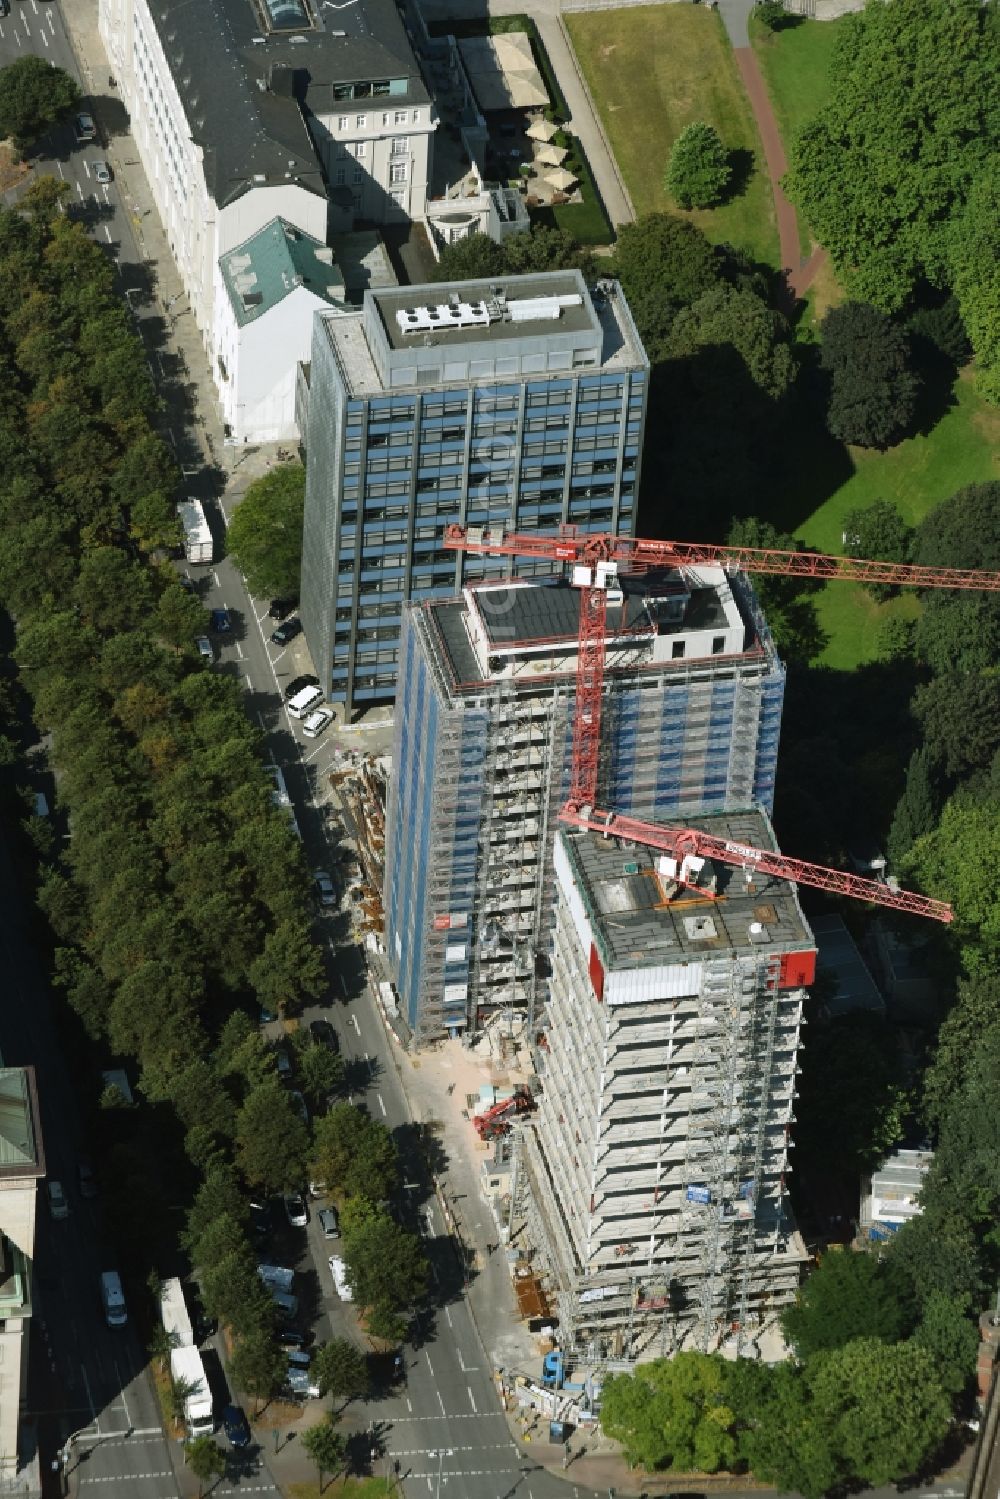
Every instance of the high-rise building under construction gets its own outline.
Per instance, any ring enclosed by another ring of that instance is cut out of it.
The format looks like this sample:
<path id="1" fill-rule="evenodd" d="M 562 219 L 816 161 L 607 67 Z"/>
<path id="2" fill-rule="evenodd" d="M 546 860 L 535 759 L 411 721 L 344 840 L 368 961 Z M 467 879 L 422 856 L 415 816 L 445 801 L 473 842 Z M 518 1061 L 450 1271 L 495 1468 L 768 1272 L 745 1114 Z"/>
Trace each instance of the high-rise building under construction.
<path id="1" fill-rule="evenodd" d="M 387 953 L 395 974 L 402 1015 L 417 1042 L 480 1027 L 508 1005 L 534 1017 L 544 981 L 554 896 L 553 845 L 569 777 L 580 601 L 579 591 L 562 580 L 470 584 L 459 598 L 411 604 L 404 613 L 395 716 L 394 774 L 387 819 L 385 912 Z M 772 804 L 785 674 L 751 590 L 743 577 L 703 568 L 624 579 L 607 612 L 605 696 L 598 804 L 653 821 Z"/>
<path id="2" fill-rule="evenodd" d="M 682 1344 L 710 1349 L 729 1342 L 746 1352 L 764 1322 L 795 1295 L 805 1251 L 788 1208 L 785 1183 L 803 1000 L 815 969 L 815 947 L 793 885 L 748 866 L 745 870 L 696 859 L 679 869 L 676 860 L 597 834 L 560 828 L 555 837 L 552 966 L 543 1018 L 531 1037 L 542 1087 L 537 1111 L 517 1126 L 509 1221 L 558 1321 L 561 1347 L 569 1358 L 608 1359 L 664 1355 Z M 766 815 L 753 811 L 692 818 L 697 827 L 743 846 L 776 848 Z"/>

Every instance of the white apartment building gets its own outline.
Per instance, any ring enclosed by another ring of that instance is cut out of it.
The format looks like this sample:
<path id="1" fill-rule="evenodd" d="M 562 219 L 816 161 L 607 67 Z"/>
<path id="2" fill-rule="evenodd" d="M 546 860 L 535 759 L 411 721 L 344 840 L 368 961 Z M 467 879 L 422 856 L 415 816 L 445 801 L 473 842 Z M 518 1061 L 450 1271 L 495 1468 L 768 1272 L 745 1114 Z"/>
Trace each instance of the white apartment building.
<path id="1" fill-rule="evenodd" d="M 357 219 L 377 223 L 422 216 L 436 116 L 393 0 L 359 0 L 335 7 L 318 0 L 99 0 L 99 28 L 167 238 L 222 394 L 216 319 L 219 259 L 279 217 L 325 245 L 331 230 L 350 230 Z"/>
<path id="2" fill-rule="evenodd" d="M 46 1174 L 34 1070 L 0 1065 L 0 1491 L 22 1492 L 24 1455 L 19 1444 L 21 1413 L 26 1399 L 35 1236 L 37 1181 Z"/>
<path id="3" fill-rule="evenodd" d="M 309 359 L 315 311 L 346 310 L 344 281 L 330 248 L 279 218 L 221 257 L 216 268 L 216 306 L 217 374 L 224 419 L 236 442 L 273 442 L 297 439 L 295 400 L 298 365 Z"/>
<path id="4" fill-rule="evenodd" d="M 561 829 L 555 837 L 555 913 L 548 1001 L 533 1050 L 542 1087 L 538 1111 L 516 1126 L 512 1223 L 523 1222 L 548 1302 L 558 1313 L 558 1339 L 568 1354 L 594 1361 L 665 1356 L 683 1345 L 747 1353 L 765 1323 L 795 1296 L 806 1251 L 792 1220 L 785 1190 L 803 1000 L 815 973 L 815 945 L 791 883 L 697 859 L 679 872 L 674 861 L 631 843 Z M 687 818 L 695 826 L 748 846 L 776 847 L 766 814 L 752 811 Z"/>

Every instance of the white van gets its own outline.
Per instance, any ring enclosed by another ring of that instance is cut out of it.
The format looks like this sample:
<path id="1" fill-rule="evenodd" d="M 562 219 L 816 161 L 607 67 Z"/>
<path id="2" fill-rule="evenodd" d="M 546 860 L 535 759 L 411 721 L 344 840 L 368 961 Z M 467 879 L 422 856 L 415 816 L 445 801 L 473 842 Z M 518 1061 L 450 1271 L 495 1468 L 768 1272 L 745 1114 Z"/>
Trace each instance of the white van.
<path id="1" fill-rule="evenodd" d="M 338 1256 L 330 1256 L 328 1262 L 337 1295 L 344 1301 L 349 1302 L 353 1301 L 353 1294 L 347 1278 L 345 1262 Z"/>
<path id="2" fill-rule="evenodd" d="M 324 694 L 320 686 L 306 686 L 287 703 L 288 712 L 293 716 L 300 719 L 305 717 L 313 710 L 324 702 Z"/>
<path id="3" fill-rule="evenodd" d="M 118 1271 L 106 1271 L 101 1274 L 101 1296 L 106 1324 L 113 1328 L 125 1326 L 128 1320 L 124 1295 Z"/>

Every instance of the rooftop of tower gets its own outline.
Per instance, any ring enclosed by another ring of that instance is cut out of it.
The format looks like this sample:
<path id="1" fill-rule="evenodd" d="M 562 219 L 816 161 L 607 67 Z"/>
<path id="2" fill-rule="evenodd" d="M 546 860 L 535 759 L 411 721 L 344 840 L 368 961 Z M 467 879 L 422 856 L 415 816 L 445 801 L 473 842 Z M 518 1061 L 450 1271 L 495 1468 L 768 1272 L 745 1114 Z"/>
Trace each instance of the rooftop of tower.
<path id="1" fill-rule="evenodd" d="M 452 691 L 459 693 L 481 691 L 484 684 L 514 680 L 518 685 L 537 684 L 543 676 L 565 676 L 575 671 L 581 593 L 564 578 L 470 584 L 459 598 L 425 604 L 433 627 L 439 657 Z M 687 666 L 706 658 L 724 659 L 751 654 L 774 654 L 774 647 L 750 594 L 718 568 L 704 568 L 684 576 L 675 571 L 620 578 L 621 602 L 608 601 L 607 665 Z"/>
<path id="2" fill-rule="evenodd" d="M 716 899 L 682 886 L 671 899 L 669 869 L 660 852 L 590 832 L 579 833 L 563 827 L 557 836 L 557 868 L 567 869 L 580 904 L 573 914 L 579 931 L 581 915 L 588 925 L 605 973 L 656 968 L 705 959 L 724 953 L 746 955 L 764 950 L 795 951 L 812 950 L 816 944 L 802 914 L 794 886 L 787 880 L 762 875 L 754 869 L 751 884 L 743 868 L 718 864 L 706 865 L 703 875 L 715 871 Z M 756 810 L 690 818 L 682 823 L 742 845 L 777 850 L 774 833 L 764 812 Z"/>

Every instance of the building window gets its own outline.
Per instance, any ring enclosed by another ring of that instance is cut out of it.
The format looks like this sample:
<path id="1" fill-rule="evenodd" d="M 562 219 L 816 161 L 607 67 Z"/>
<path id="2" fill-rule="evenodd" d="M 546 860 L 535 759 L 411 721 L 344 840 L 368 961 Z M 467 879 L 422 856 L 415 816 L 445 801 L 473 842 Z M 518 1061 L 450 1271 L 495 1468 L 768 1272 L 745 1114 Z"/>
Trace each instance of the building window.
<path id="1" fill-rule="evenodd" d="M 408 155 L 408 137 L 393 137 L 391 141 L 391 150 L 390 154 L 393 156 L 403 156 Z"/>
<path id="2" fill-rule="evenodd" d="M 712 642 L 712 654 L 721 654 L 725 652 L 726 636 L 715 636 Z"/>
<path id="3" fill-rule="evenodd" d="M 355 186 L 362 184 L 364 179 L 364 174 L 363 169 L 359 167 L 355 167 L 352 176 L 352 181 Z M 356 206 L 360 206 L 360 199 L 356 198 Z"/>
<path id="4" fill-rule="evenodd" d="M 341 166 L 336 169 L 335 176 L 335 186 L 344 186 L 346 183 L 346 168 Z"/>
<path id="5" fill-rule="evenodd" d="M 337 128 L 341 131 L 347 130 L 349 126 L 349 117 L 343 115 L 338 117 Z"/>
<path id="6" fill-rule="evenodd" d="M 673 660 L 684 658 L 685 652 L 685 641 L 681 640 L 675 640 L 672 644 L 671 655 Z"/>
<path id="7" fill-rule="evenodd" d="M 420 116 L 421 112 L 415 109 L 413 112 L 413 124 L 420 124 Z"/>
<path id="8" fill-rule="evenodd" d="M 397 110 L 394 114 L 394 123 L 398 126 L 407 124 L 407 114 L 406 110 Z"/>
<path id="9" fill-rule="evenodd" d="M 407 179 L 407 163 L 405 162 L 392 162 L 390 165 L 390 184 L 396 185 L 397 184 L 405 183 Z"/>
<path id="10" fill-rule="evenodd" d="M 366 156 L 367 144 L 364 140 L 356 144 L 354 155 L 358 158 L 362 158 Z"/>
<path id="11" fill-rule="evenodd" d="M 355 124 L 357 129 L 362 130 L 367 128 L 367 116 L 362 114 L 356 116 Z"/>

